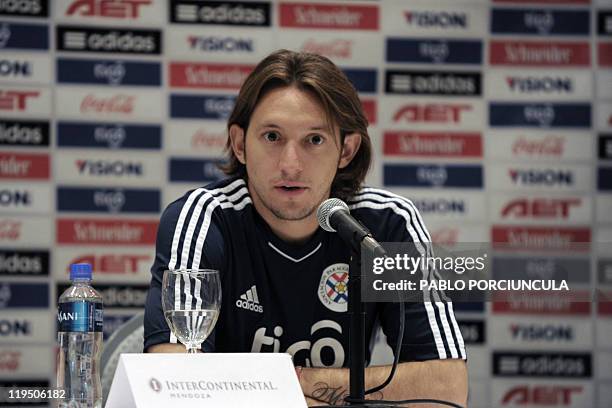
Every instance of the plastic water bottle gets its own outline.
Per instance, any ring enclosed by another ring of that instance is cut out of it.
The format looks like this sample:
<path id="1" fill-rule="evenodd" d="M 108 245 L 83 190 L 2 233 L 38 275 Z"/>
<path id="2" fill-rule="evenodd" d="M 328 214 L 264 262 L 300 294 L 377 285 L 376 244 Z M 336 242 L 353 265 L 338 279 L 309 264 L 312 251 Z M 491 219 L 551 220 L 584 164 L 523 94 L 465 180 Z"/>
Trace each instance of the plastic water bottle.
<path id="1" fill-rule="evenodd" d="M 57 387 L 65 391 L 64 399 L 58 403 L 60 408 L 102 408 L 102 394 L 99 368 L 103 337 L 103 305 L 101 295 L 90 286 L 92 275 L 91 264 L 72 264 L 69 277 L 73 284 L 59 297 L 58 316 L 59 330 L 58 334 L 59 350 L 57 362 Z"/>

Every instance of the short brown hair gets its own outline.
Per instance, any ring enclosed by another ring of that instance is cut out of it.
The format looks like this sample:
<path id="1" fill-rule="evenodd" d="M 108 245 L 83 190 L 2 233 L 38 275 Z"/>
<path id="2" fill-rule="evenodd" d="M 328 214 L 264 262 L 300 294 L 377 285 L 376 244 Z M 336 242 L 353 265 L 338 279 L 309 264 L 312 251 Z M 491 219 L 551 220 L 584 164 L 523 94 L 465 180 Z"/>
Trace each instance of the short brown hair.
<path id="1" fill-rule="evenodd" d="M 309 91 L 318 98 L 327 116 L 330 127 L 339 129 L 341 147 L 347 134 L 359 133 L 362 139 L 359 149 L 352 161 L 344 168 L 338 170 L 331 187 L 331 195 L 345 200 L 354 195 L 364 181 L 371 163 L 371 141 L 367 131 L 368 123 L 356 90 L 343 72 L 327 58 L 316 54 L 282 50 L 278 50 L 261 61 L 244 81 L 227 124 L 228 133 L 231 126 L 235 124 L 241 127 L 246 134 L 252 113 L 260 99 L 270 90 L 281 87 L 295 86 L 302 90 Z M 231 147 L 231 141 L 228 135 L 226 146 L 228 161 L 222 168 L 227 175 L 247 178 L 246 168 L 236 157 Z"/>

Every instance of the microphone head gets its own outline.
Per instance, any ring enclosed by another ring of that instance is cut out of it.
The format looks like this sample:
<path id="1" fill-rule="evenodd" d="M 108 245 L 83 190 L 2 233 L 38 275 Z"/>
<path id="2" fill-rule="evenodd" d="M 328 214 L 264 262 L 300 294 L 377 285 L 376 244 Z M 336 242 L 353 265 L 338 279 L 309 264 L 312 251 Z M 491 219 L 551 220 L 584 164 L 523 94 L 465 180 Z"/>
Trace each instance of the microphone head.
<path id="1" fill-rule="evenodd" d="M 318 208 L 317 213 L 317 217 L 319 225 L 326 231 L 331 232 L 336 232 L 335 228 L 333 228 L 330 222 L 330 217 L 335 211 L 342 210 L 348 213 L 350 212 L 347 204 L 343 201 L 337 198 L 331 198 L 322 202 Z"/>

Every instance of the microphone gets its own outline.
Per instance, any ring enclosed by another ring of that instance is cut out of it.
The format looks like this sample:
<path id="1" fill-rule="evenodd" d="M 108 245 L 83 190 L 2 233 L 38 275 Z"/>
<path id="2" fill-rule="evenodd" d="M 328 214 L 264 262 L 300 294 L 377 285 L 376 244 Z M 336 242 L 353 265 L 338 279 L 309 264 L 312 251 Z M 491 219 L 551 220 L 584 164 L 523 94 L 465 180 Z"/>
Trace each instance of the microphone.
<path id="1" fill-rule="evenodd" d="M 371 252 L 374 256 L 381 257 L 386 256 L 386 252 L 382 246 L 373 238 L 369 230 L 353 217 L 350 214 L 349 208 L 345 202 L 337 198 L 330 198 L 321 203 L 317 211 L 317 217 L 319 225 L 326 231 L 331 232 L 337 232 L 353 249 L 357 253 L 359 253 L 360 245 L 363 244 L 367 250 Z"/>

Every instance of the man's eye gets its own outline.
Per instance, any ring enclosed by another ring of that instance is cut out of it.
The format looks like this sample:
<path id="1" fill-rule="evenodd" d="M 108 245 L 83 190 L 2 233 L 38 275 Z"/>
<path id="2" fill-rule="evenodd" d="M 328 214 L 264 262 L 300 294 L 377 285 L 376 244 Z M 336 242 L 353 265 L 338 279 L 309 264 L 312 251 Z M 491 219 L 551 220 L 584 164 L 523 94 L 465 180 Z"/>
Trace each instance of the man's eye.
<path id="1" fill-rule="evenodd" d="M 319 145 L 323 143 L 324 142 L 324 138 L 320 135 L 314 135 L 309 138 L 309 142 L 314 145 Z"/>
<path id="2" fill-rule="evenodd" d="M 279 139 L 279 135 L 275 132 L 267 132 L 264 134 L 264 138 L 268 141 L 273 142 L 278 140 Z"/>

